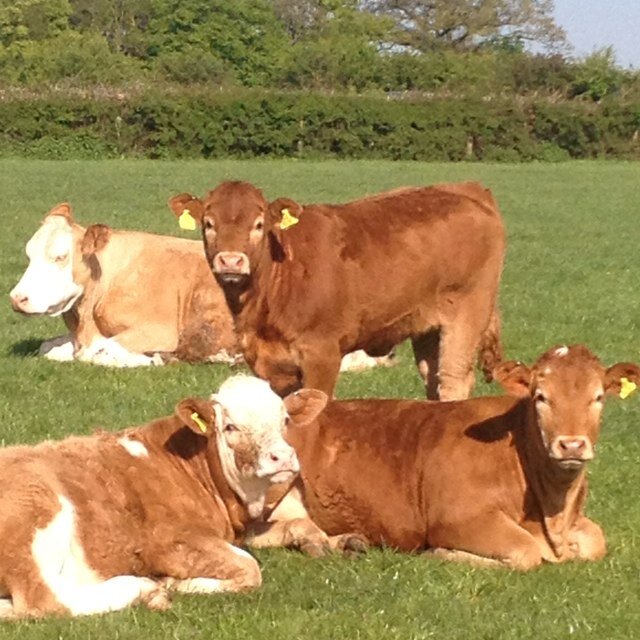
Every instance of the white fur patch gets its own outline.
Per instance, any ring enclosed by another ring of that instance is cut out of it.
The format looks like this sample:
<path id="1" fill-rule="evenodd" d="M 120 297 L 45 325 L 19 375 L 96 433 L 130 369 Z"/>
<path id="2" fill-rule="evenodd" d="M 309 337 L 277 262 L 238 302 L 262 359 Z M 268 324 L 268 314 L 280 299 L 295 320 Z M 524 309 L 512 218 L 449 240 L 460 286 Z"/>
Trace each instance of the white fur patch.
<path id="1" fill-rule="evenodd" d="M 231 544 L 229 544 L 229 546 L 232 552 L 241 557 L 253 560 L 253 557 L 246 551 L 245 550 L 235 546 Z"/>
<path id="2" fill-rule="evenodd" d="M 557 348 L 554 353 L 554 355 L 561 357 L 562 357 L 566 356 L 569 352 L 569 348 L 567 346 L 564 346 Z"/>
<path id="3" fill-rule="evenodd" d="M 157 584 L 151 579 L 132 576 L 117 576 L 105 581 L 89 566 L 76 534 L 74 505 L 64 496 L 58 495 L 61 509 L 46 527 L 36 530 L 31 548 L 33 557 L 43 579 L 58 601 L 70 611 L 72 615 L 88 615 L 121 609 L 133 603 L 143 595 L 150 593 L 157 588 Z"/>
<path id="4" fill-rule="evenodd" d="M 225 591 L 223 581 L 213 578 L 197 577 L 179 580 L 177 579 L 169 579 L 166 583 L 168 588 L 173 591 L 190 594 L 207 594 Z"/>
<path id="5" fill-rule="evenodd" d="M 149 453 L 145 445 L 141 442 L 127 438 L 128 437 L 118 438 L 117 442 L 133 456 L 141 458 L 144 457 L 149 457 Z"/>
<path id="6" fill-rule="evenodd" d="M 44 342 L 40 345 L 38 353 L 48 359 L 61 362 L 68 362 L 74 360 L 74 343 L 69 334 L 64 336 L 60 336 Z"/>
<path id="7" fill-rule="evenodd" d="M 83 292 L 84 288 L 73 280 L 73 261 L 75 249 L 72 228 L 63 216 L 51 216 L 46 218 L 43 224 L 27 243 L 26 252 L 29 259 L 29 265 L 18 283 L 9 295 L 16 300 L 27 299 L 20 309 L 29 314 L 43 314 L 58 316 L 72 307 Z"/>
<path id="8" fill-rule="evenodd" d="M 94 339 L 90 344 L 79 351 L 77 355 L 78 360 L 95 364 L 120 368 L 160 365 L 162 361 L 160 357 L 151 357 L 143 354 L 130 352 L 126 348 L 119 344 L 115 338 L 107 338 L 100 336 Z"/>

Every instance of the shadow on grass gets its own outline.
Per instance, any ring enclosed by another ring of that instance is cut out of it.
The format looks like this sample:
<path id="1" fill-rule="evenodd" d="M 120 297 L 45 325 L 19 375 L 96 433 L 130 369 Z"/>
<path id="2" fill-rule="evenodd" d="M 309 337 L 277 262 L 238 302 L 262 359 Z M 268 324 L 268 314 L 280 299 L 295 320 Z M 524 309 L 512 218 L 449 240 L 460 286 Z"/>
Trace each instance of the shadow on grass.
<path id="1" fill-rule="evenodd" d="M 37 356 L 39 348 L 43 340 L 35 339 L 27 339 L 18 342 L 10 346 L 7 352 L 11 356 L 27 358 Z"/>

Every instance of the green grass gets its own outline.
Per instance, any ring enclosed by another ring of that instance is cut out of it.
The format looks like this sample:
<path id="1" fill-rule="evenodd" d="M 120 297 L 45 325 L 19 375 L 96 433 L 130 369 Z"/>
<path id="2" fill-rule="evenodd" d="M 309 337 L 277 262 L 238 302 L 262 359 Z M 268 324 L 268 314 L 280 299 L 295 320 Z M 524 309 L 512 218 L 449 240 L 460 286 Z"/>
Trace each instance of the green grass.
<path id="1" fill-rule="evenodd" d="M 592 163 L 508 165 L 365 162 L 226 161 L 168 162 L 128 161 L 92 162 L 43 162 L 2 159 L 0 163 L 1 222 L 0 243 L 0 291 L 8 293 L 25 267 L 24 244 L 48 209 L 64 199 L 72 203 L 79 221 L 180 234 L 165 203 L 169 196 L 185 190 L 200 194 L 226 178 L 245 178 L 262 187 L 269 198 L 285 195 L 305 201 L 340 201 L 404 184 L 479 179 L 494 190 L 508 226 L 509 245 L 501 295 L 507 355 L 529 361 L 555 343 L 585 342 L 607 363 L 640 359 L 640 164 Z M 41 639 L 146 638 L 256 638 L 386 638 L 628 638 L 640 635 L 640 501 L 637 494 L 640 481 L 639 393 L 624 402 L 612 399 L 605 413 L 603 435 L 591 472 L 590 516 L 603 525 L 610 547 L 609 556 L 601 563 L 546 566 L 528 574 L 475 569 L 379 550 L 352 561 L 337 558 L 314 561 L 283 549 L 256 553 L 263 567 L 264 586 L 255 593 L 240 596 L 176 597 L 172 611 L 160 614 L 138 608 L 94 618 L 0 625 L 0 638 Z M 12 313 L 6 297 L 0 309 L 0 436 L 3 444 L 31 443 L 72 433 L 90 433 L 96 426 L 117 429 L 170 413 L 178 400 L 186 395 L 210 393 L 231 371 L 226 367 L 177 365 L 159 369 L 111 371 L 78 363 L 56 364 L 31 356 L 39 341 L 64 332 L 60 320 L 23 318 Z M 401 347 L 401 364 L 393 369 L 342 376 L 338 397 L 381 396 L 422 397 L 421 385 L 406 346 Z M 477 394 L 495 393 L 495 388 L 483 384 L 476 387 Z"/>

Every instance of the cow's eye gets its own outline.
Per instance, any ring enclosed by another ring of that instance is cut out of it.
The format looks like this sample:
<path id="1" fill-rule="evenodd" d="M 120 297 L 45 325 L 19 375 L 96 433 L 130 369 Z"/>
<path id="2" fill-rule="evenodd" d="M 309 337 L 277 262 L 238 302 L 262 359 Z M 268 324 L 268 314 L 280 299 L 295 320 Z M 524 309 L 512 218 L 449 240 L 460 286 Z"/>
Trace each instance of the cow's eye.
<path id="1" fill-rule="evenodd" d="M 224 430 L 225 432 L 230 433 L 238 431 L 238 429 L 236 425 L 231 423 L 229 423 L 224 426 Z"/>
<path id="2" fill-rule="evenodd" d="M 214 228 L 214 223 L 212 219 L 206 216 L 203 220 L 203 226 L 205 230 L 213 230 Z"/>
<path id="3" fill-rule="evenodd" d="M 545 405 L 548 401 L 547 398 L 544 393 L 540 391 L 536 391 L 535 396 L 534 394 L 534 399 L 536 403 L 545 403 Z"/>
<path id="4" fill-rule="evenodd" d="M 262 231 L 263 229 L 264 224 L 262 220 L 259 220 L 255 223 L 254 228 L 257 231 Z"/>
<path id="5" fill-rule="evenodd" d="M 597 394 L 594 401 L 597 403 L 602 403 L 604 398 L 604 394 L 605 393 L 601 392 Z"/>
<path id="6" fill-rule="evenodd" d="M 60 263 L 64 262 L 67 258 L 67 254 L 62 254 L 64 255 L 59 255 L 54 258 L 55 263 Z"/>

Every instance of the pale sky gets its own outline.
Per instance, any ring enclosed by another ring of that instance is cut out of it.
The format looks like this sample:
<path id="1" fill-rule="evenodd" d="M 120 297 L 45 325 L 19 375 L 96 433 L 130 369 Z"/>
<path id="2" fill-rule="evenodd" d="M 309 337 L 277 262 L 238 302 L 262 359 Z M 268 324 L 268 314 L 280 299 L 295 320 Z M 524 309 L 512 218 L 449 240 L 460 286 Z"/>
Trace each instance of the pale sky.
<path id="1" fill-rule="evenodd" d="M 640 0 L 555 0 L 555 21 L 566 30 L 569 41 L 574 48 L 573 53 L 577 58 L 587 55 L 596 49 L 612 45 L 616 53 L 618 63 L 624 68 L 633 67 L 640 70 Z"/>

